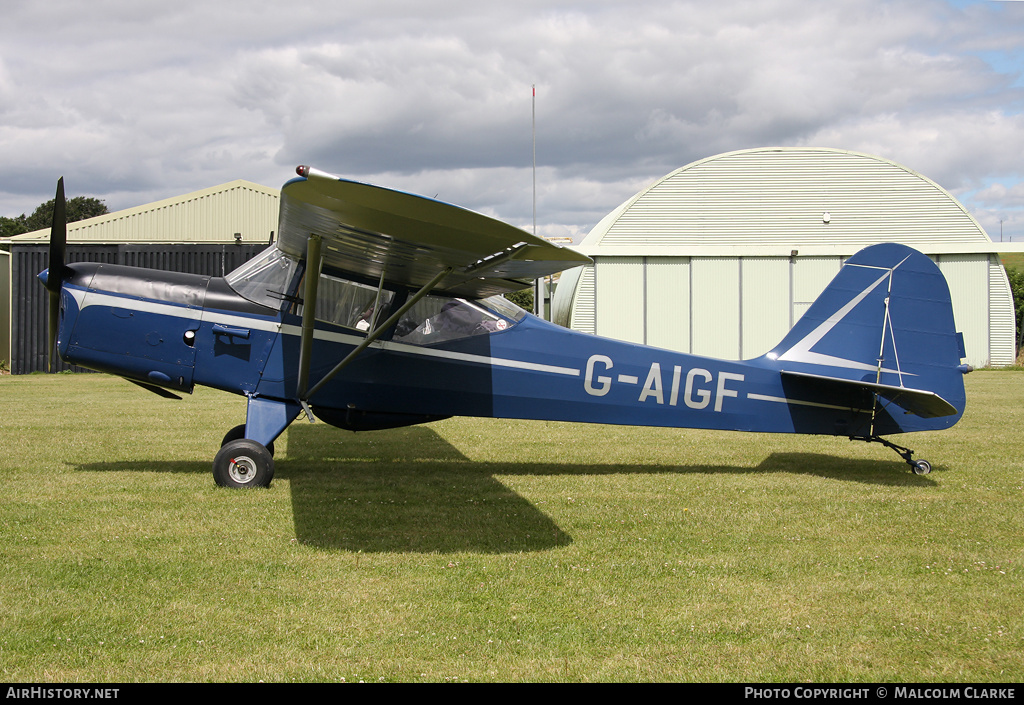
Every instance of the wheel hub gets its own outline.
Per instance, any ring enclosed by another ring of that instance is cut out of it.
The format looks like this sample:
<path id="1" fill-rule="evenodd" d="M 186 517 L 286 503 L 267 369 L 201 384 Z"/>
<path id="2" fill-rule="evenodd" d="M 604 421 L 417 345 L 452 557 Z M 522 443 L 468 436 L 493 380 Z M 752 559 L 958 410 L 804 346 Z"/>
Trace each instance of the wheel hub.
<path id="1" fill-rule="evenodd" d="M 231 479 L 240 484 L 246 484 L 255 478 L 257 469 L 256 464 L 249 456 L 239 456 L 231 460 L 228 467 L 228 473 Z"/>

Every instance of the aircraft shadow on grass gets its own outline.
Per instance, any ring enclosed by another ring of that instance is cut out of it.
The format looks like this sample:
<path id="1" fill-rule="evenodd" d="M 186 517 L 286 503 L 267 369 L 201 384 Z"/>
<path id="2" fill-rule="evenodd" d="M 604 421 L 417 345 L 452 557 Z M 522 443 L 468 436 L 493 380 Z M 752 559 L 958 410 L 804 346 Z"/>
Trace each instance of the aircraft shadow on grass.
<path id="1" fill-rule="evenodd" d="M 366 433 L 350 433 L 319 425 L 297 424 L 288 429 L 288 453 L 277 462 L 276 478 L 289 480 L 297 540 L 304 544 L 329 549 L 367 552 L 505 553 L 542 551 L 570 544 L 573 540 L 540 508 L 498 480 L 496 476 L 537 475 L 678 474 L 734 474 L 779 473 L 802 474 L 875 485 L 910 486 L 935 486 L 930 477 L 908 474 L 890 460 L 853 459 L 814 453 L 773 453 L 754 468 L 724 465 L 574 464 L 554 462 L 500 463 L 473 461 L 429 427 L 419 426 Z M 139 461 L 77 465 L 79 471 L 209 472 L 208 462 Z"/>

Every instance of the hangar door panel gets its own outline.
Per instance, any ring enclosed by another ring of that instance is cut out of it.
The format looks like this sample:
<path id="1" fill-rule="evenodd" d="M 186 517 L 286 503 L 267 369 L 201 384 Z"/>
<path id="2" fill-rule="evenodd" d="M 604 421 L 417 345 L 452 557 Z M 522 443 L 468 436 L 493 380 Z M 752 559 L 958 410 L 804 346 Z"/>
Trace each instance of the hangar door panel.
<path id="1" fill-rule="evenodd" d="M 742 333 L 740 355 L 741 359 L 750 359 L 765 354 L 781 341 L 790 328 L 790 263 L 788 258 L 772 257 L 748 257 L 741 261 L 742 287 Z"/>
<path id="2" fill-rule="evenodd" d="M 691 304 L 692 338 L 692 353 L 700 355 L 734 360 L 740 358 L 740 264 L 738 258 L 730 257 L 691 258 L 692 297 Z"/>
<path id="3" fill-rule="evenodd" d="M 842 259 L 838 257 L 797 257 L 792 260 L 792 289 L 793 295 L 791 313 L 790 327 L 794 326 L 838 273 L 842 264 Z"/>
<path id="4" fill-rule="evenodd" d="M 646 344 L 679 352 L 689 352 L 690 344 L 690 259 L 685 257 L 647 257 L 646 262 Z"/>
<path id="5" fill-rule="evenodd" d="M 953 304 L 954 317 L 957 328 L 964 336 L 968 364 L 978 367 L 990 365 L 989 326 L 989 268 L 988 255 L 965 254 L 967 255 L 940 255 L 935 258 L 948 284 Z"/>
<path id="6" fill-rule="evenodd" d="M 596 307 L 596 331 L 598 335 L 636 343 L 644 343 L 644 280 L 643 257 L 601 257 L 595 261 Z"/>

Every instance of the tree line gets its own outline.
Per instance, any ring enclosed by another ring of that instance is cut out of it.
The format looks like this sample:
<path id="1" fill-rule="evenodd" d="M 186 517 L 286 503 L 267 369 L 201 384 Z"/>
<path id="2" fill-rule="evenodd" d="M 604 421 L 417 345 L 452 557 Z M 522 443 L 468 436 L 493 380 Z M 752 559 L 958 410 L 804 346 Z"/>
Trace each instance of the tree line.
<path id="1" fill-rule="evenodd" d="M 0 237 L 7 237 L 33 231 L 50 228 L 55 199 L 51 199 L 36 208 L 31 215 L 21 215 L 13 218 L 0 216 Z M 95 198 L 78 196 L 67 200 L 67 222 L 73 222 L 107 214 L 109 212 L 104 202 Z"/>
<path id="2" fill-rule="evenodd" d="M 1021 364 L 1021 358 L 1024 346 L 1024 270 L 1018 268 L 1013 266 L 1008 265 L 1005 267 L 1011 290 L 1014 305 L 1017 334 L 1016 348 L 1018 355 L 1018 364 Z"/>

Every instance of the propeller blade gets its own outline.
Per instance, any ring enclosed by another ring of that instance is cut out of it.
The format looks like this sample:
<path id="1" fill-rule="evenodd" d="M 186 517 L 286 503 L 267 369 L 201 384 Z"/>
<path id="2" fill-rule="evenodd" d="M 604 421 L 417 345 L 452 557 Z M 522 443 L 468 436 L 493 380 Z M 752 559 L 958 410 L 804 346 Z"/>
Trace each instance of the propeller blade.
<path id="1" fill-rule="evenodd" d="M 64 275 L 67 230 L 66 217 L 66 205 L 63 176 L 58 180 L 50 234 L 48 273 L 46 287 L 51 292 L 59 293 Z"/>
<path id="2" fill-rule="evenodd" d="M 58 181 L 51 227 L 49 249 L 49 260 L 45 285 L 49 293 L 48 338 L 48 366 L 50 373 L 56 369 L 56 344 L 59 326 L 60 294 L 65 272 L 65 261 L 67 230 L 66 215 L 66 203 L 63 176 Z"/>
<path id="3" fill-rule="evenodd" d="M 56 345 L 58 333 L 59 321 L 60 293 L 49 292 L 48 338 L 48 372 L 55 372 L 56 362 Z"/>

